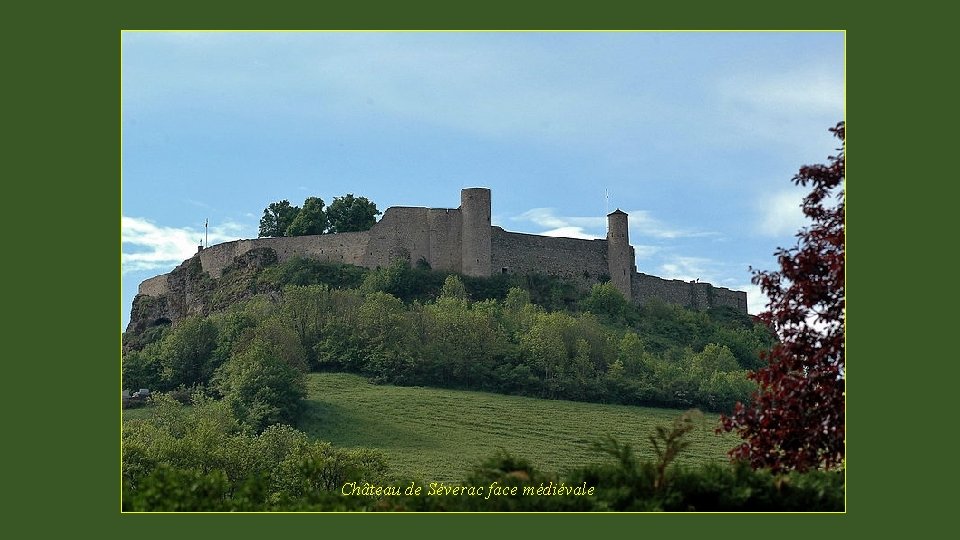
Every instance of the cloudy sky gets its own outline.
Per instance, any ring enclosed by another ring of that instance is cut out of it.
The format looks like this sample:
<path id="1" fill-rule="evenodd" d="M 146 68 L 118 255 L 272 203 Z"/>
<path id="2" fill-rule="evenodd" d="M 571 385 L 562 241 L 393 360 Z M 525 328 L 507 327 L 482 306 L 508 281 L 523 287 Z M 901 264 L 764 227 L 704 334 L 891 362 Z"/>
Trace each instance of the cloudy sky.
<path id="1" fill-rule="evenodd" d="M 125 32 L 122 37 L 122 326 L 126 325 L 138 282 L 173 268 L 195 252 L 209 218 L 209 243 L 255 237 L 264 206 L 284 198 L 299 206 L 310 195 L 326 200 L 348 193 L 366 196 L 383 209 L 392 206 L 458 207 L 461 187 L 485 186 L 493 190 L 493 223 L 512 231 L 584 238 L 604 237 L 606 213 L 618 207 L 628 212 L 639 271 L 668 278 L 697 279 L 748 292 L 751 313 L 762 311 L 764 300 L 750 283 L 749 267 L 771 269 L 775 247 L 792 245 L 803 219 L 798 206 L 804 192 L 789 181 L 802 164 L 825 162 L 838 145 L 826 130 L 844 117 L 844 34 L 837 32 L 558 32 L 395 32 L 251 32 Z"/>

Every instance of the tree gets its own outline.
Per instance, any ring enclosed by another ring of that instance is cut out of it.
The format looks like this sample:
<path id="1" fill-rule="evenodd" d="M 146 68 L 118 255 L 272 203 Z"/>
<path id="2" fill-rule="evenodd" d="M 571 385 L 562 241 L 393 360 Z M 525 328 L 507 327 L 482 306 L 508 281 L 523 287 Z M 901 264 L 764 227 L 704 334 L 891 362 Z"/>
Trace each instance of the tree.
<path id="1" fill-rule="evenodd" d="M 842 121 L 830 130 L 842 141 L 839 153 L 829 158 L 829 163 L 802 167 L 793 180 L 797 185 L 813 187 L 803 202 L 803 212 L 813 223 L 797 233 L 798 245 L 790 249 L 779 248 L 776 253 L 780 267 L 779 272 L 754 271 L 753 283 L 758 284 L 768 297 L 767 311 L 761 317 L 776 331 L 780 341 L 765 356 L 768 366 L 751 373 L 750 377 L 759 384 L 759 390 L 749 405 L 738 403 L 732 416 L 723 418 L 722 430 L 737 432 L 745 441 L 730 452 L 733 457 L 747 460 L 755 467 L 768 467 L 774 470 L 828 468 L 842 465 L 845 449 L 844 410 L 845 388 L 844 324 L 845 312 L 844 276 L 845 262 L 845 234 L 844 229 L 845 125 Z"/>
<path id="2" fill-rule="evenodd" d="M 458 276 L 452 274 L 447 276 L 442 287 L 440 297 L 443 298 L 461 300 L 467 300 L 467 292 L 464 283 Z"/>
<path id="3" fill-rule="evenodd" d="M 601 283 L 593 285 L 590 295 L 582 301 L 581 306 L 583 310 L 608 317 L 611 321 L 622 321 L 630 307 L 628 302 L 617 288 L 610 282 Z"/>
<path id="4" fill-rule="evenodd" d="M 329 232 L 334 233 L 361 231 L 370 229 L 376 222 L 376 216 L 382 214 L 377 209 L 375 204 L 364 197 L 356 197 L 352 194 L 348 194 L 343 197 L 335 197 L 326 211 L 329 222 Z"/>
<path id="5" fill-rule="evenodd" d="M 286 236 L 318 235 L 323 234 L 327 227 L 328 222 L 326 213 L 324 210 L 324 202 L 321 198 L 315 197 L 307 197 L 302 208 L 287 228 L 285 232 Z"/>
<path id="6" fill-rule="evenodd" d="M 213 379 L 213 385 L 223 396 L 240 422 L 257 431 L 275 423 L 293 424 L 303 408 L 303 399 L 307 396 L 305 374 L 278 357 L 270 344 L 261 339 L 256 339 L 244 350 L 236 354 L 218 369 Z"/>
<path id="7" fill-rule="evenodd" d="M 511 287 L 508 292 L 504 302 L 505 307 L 514 311 L 518 311 L 531 304 L 531 297 L 529 292 L 525 289 L 518 287 Z"/>
<path id="8" fill-rule="evenodd" d="M 287 229 L 292 223 L 300 211 L 300 207 L 291 206 L 288 200 L 285 199 L 278 202 L 271 203 L 264 210 L 263 215 L 260 221 L 259 237 L 277 237 L 284 236 Z"/>
<path id="9" fill-rule="evenodd" d="M 218 331 L 216 327 L 208 318 L 200 316 L 191 316 L 180 321 L 160 343 L 158 358 L 163 389 L 174 389 L 181 385 L 189 387 L 198 384 L 207 384 L 217 367 L 214 352 L 217 346 Z"/>
<path id="10" fill-rule="evenodd" d="M 161 373 L 162 367 L 159 362 L 160 343 L 151 343 L 142 350 L 131 350 L 123 354 L 122 363 L 122 388 L 135 390 L 142 388 L 157 390 L 161 388 L 163 379 Z"/>

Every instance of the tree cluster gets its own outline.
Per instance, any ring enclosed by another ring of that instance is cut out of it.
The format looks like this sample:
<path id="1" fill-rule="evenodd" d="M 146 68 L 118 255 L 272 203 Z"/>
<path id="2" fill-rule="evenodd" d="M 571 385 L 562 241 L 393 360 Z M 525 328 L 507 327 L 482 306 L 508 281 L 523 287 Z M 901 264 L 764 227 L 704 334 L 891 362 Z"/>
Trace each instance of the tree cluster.
<path id="1" fill-rule="evenodd" d="M 368 230 L 375 224 L 377 215 L 381 214 L 374 203 L 363 197 L 355 197 L 352 193 L 341 197 L 335 197 L 329 207 L 325 208 L 325 202 L 320 197 L 307 197 L 302 207 L 292 206 L 287 199 L 271 203 L 265 208 L 260 221 L 259 237 L 303 236 Z"/>
<path id="2" fill-rule="evenodd" d="M 275 423 L 294 423 L 302 408 L 303 399 L 306 395 L 305 374 L 308 370 L 303 349 L 291 331 L 278 326 L 275 322 L 251 328 L 250 315 L 232 313 L 217 317 L 190 317 L 182 321 L 156 341 L 137 351 L 127 351 L 122 365 L 124 385 L 131 388 L 148 388 L 160 392 L 176 390 L 187 398 L 194 390 L 205 389 L 228 404 L 242 423 L 251 429 L 259 430 Z"/>

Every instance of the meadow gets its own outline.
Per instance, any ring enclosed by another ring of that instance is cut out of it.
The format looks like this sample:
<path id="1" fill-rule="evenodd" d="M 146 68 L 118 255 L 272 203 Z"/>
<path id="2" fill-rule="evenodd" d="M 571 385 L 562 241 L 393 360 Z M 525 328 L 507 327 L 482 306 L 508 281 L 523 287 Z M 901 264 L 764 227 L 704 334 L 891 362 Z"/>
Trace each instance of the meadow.
<path id="1" fill-rule="evenodd" d="M 684 411 L 676 410 L 541 399 L 468 391 L 372 384 L 363 377 L 342 373 L 313 373 L 308 375 L 308 405 L 297 427 L 312 437 L 332 442 L 335 446 L 376 448 L 384 452 L 393 471 L 399 479 L 448 482 L 462 480 L 474 466 L 501 448 L 514 455 L 527 458 L 541 471 L 561 473 L 572 467 L 608 459 L 590 448 L 592 442 L 608 434 L 632 446 L 641 457 L 650 458 L 654 456 L 648 437 L 657 425 L 668 425 Z M 714 434 L 719 415 L 705 414 L 689 437 L 691 444 L 680 456 L 678 463 L 691 464 L 726 461 L 726 452 L 738 442 L 735 436 Z"/>

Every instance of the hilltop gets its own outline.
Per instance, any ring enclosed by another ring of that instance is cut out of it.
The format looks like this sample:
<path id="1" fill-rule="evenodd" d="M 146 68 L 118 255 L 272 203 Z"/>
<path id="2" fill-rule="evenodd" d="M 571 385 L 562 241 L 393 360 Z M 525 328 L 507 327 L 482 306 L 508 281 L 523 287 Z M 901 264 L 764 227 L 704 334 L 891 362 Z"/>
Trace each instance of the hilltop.
<path id="1" fill-rule="evenodd" d="M 599 283 L 610 283 L 627 301 L 641 305 L 653 302 L 662 302 L 701 310 L 726 306 L 745 314 L 747 309 L 747 294 L 703 282 L 664 279 L 637 271 L 635 251 L 629 242 L 629 215 L 618 209 L 607 215 L 607 235 L 605 239 L 562 238 L 510 232 L 491 224 L 491 190 L 486 188 L 461 189 L 461 206 L 453 208 L 390 207 L 379 222 L 374 222 L 372 214 L 366 229 L 296 236 L 265 237 L 227 242 L 204 248 L 171 273 L 153 277 L 140 284 L 137 297 L 141 304 L 151 303 L 150 314 L 159 319 L 178 320 L 182 316 L 203 311 L 203 304 L 197 302 L 197 291 L 191 279 L 200 276 L 215 280 L 238 265 L 267 264 L 301 258 L 378 270 L 400 262 L 472 278 L 488 278 L 496 275 L 525 276 L 544 274 L 571 282 L 586 290 Z"/>

